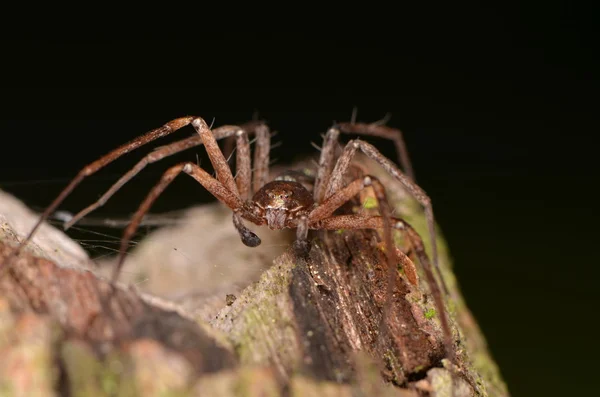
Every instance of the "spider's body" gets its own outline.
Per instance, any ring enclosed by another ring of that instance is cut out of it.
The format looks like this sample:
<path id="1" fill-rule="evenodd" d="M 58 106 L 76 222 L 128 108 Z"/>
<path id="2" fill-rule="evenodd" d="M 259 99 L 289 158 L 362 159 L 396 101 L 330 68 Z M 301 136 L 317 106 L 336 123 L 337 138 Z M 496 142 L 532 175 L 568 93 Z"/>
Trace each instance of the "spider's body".
<path id="1" fill-rule="evenodd" d="M 258 217 L 262 218 L 270 229 L 294 228 L 302 217 L 307 217 L 310 211 L 314 206 L 314 201 L 311 193 L 300 183 L 287 176 L 286 180 L 275 180 L 268 183 L 261 188 L 252 198 L 255 213 Z"/>
<path id="2" fill-rule="evenodd" d="M 65 229 L 101 205 L 147 165 L 189 148 L 204 145 L 215 172 L 216 178 L 193 162 L 180 163 L 169 168 L 141 204 L 123 234 L 118 262 L 113 275 L 113 281 L 117 278 L 131 238 L 153 203 L 178 174 L 185 173 L 192 177 L 233 212 L 233 223 L 245 245 L 253 248 L 261 244 L 260 238 L 244 226 L 243 219 L 258 225 L 266 225 L 271 229 L 296 228 L 295 253 L 308 253 L 308 229 L 329 230 L 377 229 L 382 231 L 382 242 L 389 269 L 396 269 L 398 261 L 406 268 L 413 265 L 411 260 L 394 245 L 393 231 L 403 232 L 423 268 L 438 311 L 445 338 L 446 355 L 454 361 L 454 347 L 450 328 L 441 294 L 421 238 L 411 226 L 400 218 L 392 216 L 383 185 L 373 176 L 361 175 L 352 180 L 348 173 L 357 150 L 376 162 L 400 183 L 424 208 L 431 241 L 434 268 L 445 290 L 438 266 L 433 212 L 429 197 L 415 182 L 400 131 L 379 124 L 341 123 L 330 128 L 324 138 L 317 169 L 315 175 L 306 175 L 297 171 L 290 171 L 269 182 L 269 166 L 270 134 L 267 126 L 259 121 L 240 126 L 227 126 L 211 129 L 202 118 L 189 116 L 173 120 L 131 141 L 84 167 L 44 212 L 35 226 L 16 251 L 25 245 L 36 230 L 82 180 L 128 152 L 190 124 L 195 128 L 197 135 L 161 147 L 151 152 L 115 183 L 98 201 L 78 213 L 65 225 Z M 406 174 L 370 144 L 358 139 L 350 140 L 341 151 L 338 140 L 340 132 L 384 137 L 393 141 Z M 379 215 L 356 213 L 337 214 L 339 208 L 367 189 L 371 189 L 378 204 Z M 235 176 L 216 141 L 235 137 L 237 154 Z M 388 296 L 392 296 L 393 271 L 389 271 Z M 254 157 L 252 156 L 248 134 L 255 135 Z M 410 283 L 417 284 L 416 272 L 406 272 Z M 302 183 L 308 180 L 312 188 L 308 188 Z"/>

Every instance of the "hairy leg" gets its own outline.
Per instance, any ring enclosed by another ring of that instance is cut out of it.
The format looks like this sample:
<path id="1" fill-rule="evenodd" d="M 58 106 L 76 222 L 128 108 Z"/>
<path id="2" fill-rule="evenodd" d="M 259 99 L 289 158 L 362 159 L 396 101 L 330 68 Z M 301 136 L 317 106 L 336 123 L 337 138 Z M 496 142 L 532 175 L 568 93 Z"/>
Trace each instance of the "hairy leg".
<path id="1" fill-rule="evenodd" d="M 384 241 L 390 237 L 385 237 L 385 232 L 388 221 L 390 224 L 387 230 L 391 232 L 391 228 L 404 232 L 416 253 L 422 266 L 430 288 L 435 304 L 437 310 L 440 314 L 440 322 L 443 330 L 446 353 L 449 359 L 455 362 L 455 355 L 454 346 L 452 342 L 452 335 L 447 314 L 440 290 L 438 286 L 422 241 L 417 232 L 407 223 L 401 219 L 397 218 L 382 216 L 350 215 L 340 215 L 323 219 L 313 224 L 309 225 L 311 229 L 337 230 L 342 229 L 383 229 L 384 233 Z M 385 242 L 386 247 L 394 247 L 389 242 Z M 389 283 L 387 288 L 393 287 L 393 283 Z M 385 251 L 389 255 L 391 250 Z"/>
<path id="2" fill-rule="evenodd" d="M 327 196 L 325 188 L 328 184 L 333 168 L 338 141 L 340 132 L 348 134 L 356 134 L 379 137 L 391 140 L 394 144 L 397 152 L 399 162 L 410 179 L 415 180 L 414 173 L 406 145 L 401 131 L 378 123 L 357 123 L 353 121 L 349 123 L 345 122 L 337 124 L 328 130 L 325 136 L 320 155 L 318 173 L 315 184 L 314 195 L 315 202 L 320 202 Z"/>
<path id="3" fill-rule="evenodd" d="M 329 196 L 342 188 L 346 173 L 357 150 L 360 149 L 363 153 L 383 167 L 386 171 L 403 185 L 408 191 L 424 208 L 431 244 L 434 267 L 443 289 L 445 293 L 449 293 L 439 268 L 434 215 L 433 210 L 429 196 L 414 182 L 401 171 L 388 159 L 384 156 L 372 145 L 366 142 L 359 140 L 351 140 L 346 145 L 341 155 L 337 161 L 329 179 L 329 183 L 326 190 L 325 197 Z"/>
<path id="4" fill-rule="evenodd" d="M 336 124 L 340 132 L 351 134 L 356 134 L 379 137 L 391 140 L 394 144 L 398 155 L 398 160 L 402 167 L 406 175 L 414 181 L 415 177 L 414 172 L 401 130 L 376 123 L 357 123 L 353 122 L 349 123 L 344 122 Z"/>
<path id="5" fill-rule="evenodd" d="M 114 161 L 123 155 L 132 151 L 152 141 L 170 134 L 191 123 L 194 117 L 188 116 L 170 121 L 162 126 L 147 133 L 117 148 L 93 162 L 84 167 L 45 210 L 30 232 L 14 251 L 14 255 L 18 255 L 20 251 L 28 242 L 39 227 L 56 209 L 73 190 L 78 185 L 87 177 L 93 174 L 108 164 Z"/>
<path id="6" fill-rule="evenodd" d="M 119 190 L 128 182 L 139 173 L 148 165 L 185 150 L 195 147 L 203 145 L 203 141 L 199 135 L 194 136 L 160 147 L 148 154 L 142 159 L 130 170 L 125 174 L 102 195 L 97 201 L 76 214 L 64 225 L 64 229 L 67 230 L 82 218 L 103 205 Z M 216 140 L 234 136 L 237 131 L 239 131 L 240 127 L 227 125 L 213 129 L 212 132 Z M 240 182 L 238 179 L 238 186 Z"/>
<path id="7" fill-rule="evenodd" d="M 201 134 L 158 148 L 147 155 L 141 160 L 129 171 L 124 175 L 97 201 L 78 213 L 64 226 L 65 230 L 70 227 L 83 217 L 102 205 L 124 185 L 148 165 L 187 149 L 204 145 Z M 216 128 L 211 131 L 215 141 L 226 138 L 235 136 L 237 148 L 237 168 L 236 177 L 237 187 L 242 198 L 247 199 L 249 195 L 251 174 L 250 155 L 250 149 L 246 124 L 240 127 L 228 125 Z M 240 216 L 234 213 L 234 225 L 239 233 L 242 240 L 246 245 L 254 247 L 260 244 L 260 239 L 253 233 L 245 227 Z M 251 123 L 249 128 L 255 128 L 257 123 Z"/>
<path id="8" fill-rule="evenodd" d="M 309 214 L 309 224 L 312 225 L 330 219 L 335 210 L 354 197 L 365 188 L 371 187 L 379 204 L 380 218 L 383 224 L 384 245 L 390 271 L 388 274 L 388 297 L 392 296 L 393 283 L 395 276 L 394 270 L 396 266 L 398 253 L 391 234 L 392 229 L 391 222 L 391 212 L 384 188 L 378 179 L 372 176 L 369 175 L 356 179 L 343 188 L 334 192 Z M 404 267 L 410 270 L 406 273 L 411 275 L 411 281 L 416 281 L 416 272 L 414 272 L 414 264 L 404 255 L 399 256 Z M 386 319 L 391 306 L 391 299 L 388 299 L 384 308 L 384 313 L 382 320 Z"/>
<path id="9" fill-rule="evenodd" d="M 238 158 L 238 173 L 241 174 L 240 181 L 236 184 L 232 173 L 227 162 L 207 124 L 200 117 L 193 120 L 192 124 L 200 136 L 206 149 L 211 162 L 216 172 L 218 180 L 244 204 L 234 207 L 233 223 L 237 230 L 243 243 L 248 246 L 254 247 L 260 244 L 260 238 L 244 226 L 240 213 L 245 204 L 244 197 L 240 197 L 240 191 L 238 185 L 247 196 L 249 192 L 250 176 L 250 152 L 248 136 L 246 132 L 242 129 L 238 129 L 236 136 L 239 151 Z M 255 133 L 259 134 L 258 129 Z"/>
<path id="10" fill-rule="evenodd" d="M 368 187 L 373 186 L 375 194 L 380 204 L 379 208 L 385 212 L 389 210 L 383 187 L 379 181 L 373 176 L 368 175 L 361 178 L 356 179 L 340 190 L 330 196 L 310 213 L 308 218 L 309 224 L 313 224 L 331 216 L 336 210 L 363 190 Z M 402 252 L 393 244 L 386 249 L 393 249 L 396 255 L 402 264 L 408 279 L 413 285 L 417 285 L 417 277 L 414 263 Z M 384 243 L 381 247 L 386 247 Z"/>
<path id="11" fill-rule="evenodd" d="M 447 314 L 437 282 L 434 275 L 421 238 L 412 227 L 400 219 L 391 217 L 391 209 L 382 184 L 374 177 L 366 175 L 343 186 L 348 171 L 352 166 L 352 159 L 358 149 L 377 162 L 408 189 L 425 208 L 428 224 L 433 225 L 433 215 L 429 198 L 422 189 L 408 178 L 370 144 L 357 140 L 348 143 L 329 176 L 322 177 L 320 190 L 325 192 L 324 199 L 309 215 L 309 227 L 315 229 L 383 229 L 383 238 L 389 269 L 395 269 L 397 261 L 397 250 L 392 238 L 392 228 L 404 231 L 423 267 L 441 319 L 447 353 L 453 362 L 455 355 Z M 378 202 L 380 216 L 351 215 L 333 216 L 334 211 L 368 186 L 372 187 Z M 334 148 L 323 147 L 319 171 L 326 170 L 332 167 Z M 333 145 L 337 139 L 336 129 L 332 127 L 325 138 L 326 146 Z M 395 272 L 389 271 L 387 287 L 388 298 L 392 296 L 395 276 Z M 388 299 L 384 308 L 382 320 L 386 319 L 391 307 L 391 299 Z M 429 228 L 435 255 L 435 234 L 431 235 L 433 229 Z M 406 256 L 399 256 L 404 263 L 413 263 Z M 407 265 L 407 269 L 414 270 L 414 266 Z M 412 272 L 414 281 L 416 281 L 416 272 Z"/>
<path id="12" fill-rule="evenodd" d="M 165 172 L 160 180 L 150 191 L 133 216 L 130 223 L 125 230 L 122 237 L 118 260 L 112 278 L 113 282 L 117 280 L 120 270 L 122 266 L 128 245 L 131 238 L 137 229 L 142 219 L 154 202 L 166 188 L 181 172 L 185 172 L 192 177 L 205 188 L 214 196 L 230 208 L 235 212 L 243 210 L 245 204 L 237 194 L 226 187 L 223 183 L 209 175 L 208 173 L 194 163 L 186 162 L 174 166 L 170 168 Z M 260 224 L 261 220 L 257 217 L 256 221 Z"/>
<path id="13" fill-rule="evenodd" d="M 255 193 L 269 181 L 269 165 L 270 143 L 270 133 L 269 128 L 264 124 L 260 124 L 255 130 L 256 140 L 254 158 L 254 163 L 253 186 L 252 193 Z"/>
<path id="14" fill-rule="evenodd" d="M 397 247 L 392 247 L 396 251 L 396 256 L 401 264 L 407 279 L 412 285 L 417 286 L 419 285 L 419 282 L 416 268 L 414 263 L 407 254 L 405 254 L 402 250 Z M 378 244 L 379 248 L 383 250 L 387 249 L 384 242 Z"/>
<path id="15" fill-rule="evenodd" d="M 333 168 L 335 159 L 335 152 L 338 144 L 339 130 L 336 128 L 330 128 L 326 133 L 321 151 L 313 193 L 314 202 L 321 203 L 325 198 L 326 191 Z"/>
<path id="16" fill-rule="evenodd" d="M 228 137 L 223 140 L 223 149 L 222 151 L 226 159 L 230 160 L 231 157 L 236 146 L 236 139 L 233 137 Z M 263 121 L 259 120 L 251 120 L 240 125 L 244 130 L 248 132 L 249 135 L 253 135 L 257 127 L 263 125 L 267 124 Z"/>
<path id="17" fill-rule="evenodd" d="M 236 145 L 237 149 L 236 166 L 236 180 L 239 193 L 241 199 L 246 201 L 249 199 L 251 178 L 251 162 L 250 145 L 247 132 L 241 128 L 236 133 Z M 241 216 L 238 212 L 234 212 L 232 216 L 234 225 L 242 241 L 246 246 L 255 247 L 261 244 L 260 238 L 246 227 Z"/>
<path id="18" fill-rule="evenodd" d="M 203 142 L 210 160 L 216 173 L 217 179 L 231 192 L 239 196 L 239 192 L 230 168 L 223 154 L 220 149 L 214 136 L 205 121 L 201 118 L 196 118 L 192 121 L 192 125 L 196 130 Z"/>
<path id="19" fill-rule="evenodd" d="M 238 213 L 242 212 L 248 217 L 252 218 L 253 214 L 246 208 L 247 204 L 239 195 L 238 187 L 235 182 L 232 172 L 211 131 L 203 119 L 197 117 L 191 122 L 201 138 L 217 176 L 217 180 L 211 176 L 199 166 L 189 162 L 179 164 L 168 169 L 159 182 L 150 192 L 133 217 L 129 226 L 124 230 L 119 257 L 113 276 L 113 282 L 118 276 L 130 238 L 137 229 L 143 217 L 157 198 L 179 173 L 186 172 L 204 186 L 208 191 L 234 211 L 234 223 L 244 243 L 251 245 L 256 243 L 254 237 L 258 238 L 244 226 Z M 237 136 L 242 145 L 248 144 L 247 134 L 242 130 L 238 128 Z M 255 217 L 251 221 L 262 223 L 261 219 Z M 242 161 L 242 165 L 247 164 Z"/>
<path id="20" fill-rule="evenodd" d="M 235 178 L 240 196 L 243 200 L 247 200 L 250 198 L 251 178 L 251 159 L 250 146 L 248 132 L 241 128 L 236 131 L 236 171 Z"/>

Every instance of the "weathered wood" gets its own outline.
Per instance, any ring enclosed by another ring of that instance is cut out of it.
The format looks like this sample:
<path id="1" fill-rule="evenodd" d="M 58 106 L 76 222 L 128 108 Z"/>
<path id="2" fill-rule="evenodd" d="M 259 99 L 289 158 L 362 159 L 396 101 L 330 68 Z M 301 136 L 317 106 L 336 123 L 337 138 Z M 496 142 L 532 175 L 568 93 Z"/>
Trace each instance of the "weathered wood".
<path id="1" fill-rule="evenodd" d="M 152 339 L 167 348 L 181 353 L 198 373 L 218 371 L 235 365 L 235 360 L 231 351 L 198 326 L 197 322 L 183 316 L 175 310 L 149 303 L 133 290 L 127 290 L 112 286 L 107 282 L 96 277 L 92 272 L 63 268 L 45 259 L 23 254 L 12 263 L 7 263 L 11 258 L 12 247 L 0 242 L 0 267 L 5 273 L 0 281 L 0 294 L 13 311 L 46 314 L 57 321 L 66 335 L 89 342 L 100 353 L 108 344 L 122 346 L 139 339 Z"/>
<path id="2" fill-rule="evenodd" d="M 186 300 L 181 283 L 171 286 L 179 298 L 177 304 L 134 289 L 112 286 L 92 271 L 61 267 L 50 261 L 25 252 L 11 264 L 3 260 L 10 255 L 10 238 L 18 233 L 3 233 L 4 244 L 0 245 L 0 268 L 5 271 L 0 281 L 0 340 L 14 341 L 0 345 L 1 353 L 15 357 L 15 351 L 38 351 L 46 358 L 20 370 L 36 376 L 49 390 L 48 395 L 156 395 L 169 391 L 187 395 L 433 395 L 469 396 L 474 395 L 508 396 L 508 392 L 485 345 L 485 341 L 460 294 L 443 239 L 439 239 L 441 266 L 450 291 L 447 301 L 459 362 L 458 375 L 452 377 L 443 350 L 443 336 L 427 284 L 422 277 L 418 287 L 411 285 L 401 272 L 396 272 L 392 309 L 382 328 L 382 310 L 387 297 L 387 265 L 377 231 L 312 232 L 311 249 L 308 259 L 296 257 L 290 248 L 276 258 L 264 256 L 265 265 L 272 264 L 255 282 L 253 277 L 240 292 L 226 286 L 220 289 L 221 300 Z M 420 208 L 399 186 L 374 166 L 365 161 L 364 165 L 385 183 L 397 214 L 403 217 L 425 237 L 426 228 Z M 0 390 L 10 390 L 13 396 L 27 393 L 26 382 L 15 382 L 15 369 L 0 364 Z M 33 324 L 45 337 L 36 339 L 37 350 L 28 341 L 27 324 Z M 231 269 L 244 266 L 244 255 L 231 257 Z M 377 210 L 368 208 L 364 198 L 353 203 L 363 211 Z M 161 296 L 170 296 L 165 286 L 160 285 Z M 203 259 L 194 257 L 194 266 L 199 265 Z M 133 262 L 126 269 L 134 274 Z M 202 245 L 203 239 L 199 236 L 196 245 Z"/>

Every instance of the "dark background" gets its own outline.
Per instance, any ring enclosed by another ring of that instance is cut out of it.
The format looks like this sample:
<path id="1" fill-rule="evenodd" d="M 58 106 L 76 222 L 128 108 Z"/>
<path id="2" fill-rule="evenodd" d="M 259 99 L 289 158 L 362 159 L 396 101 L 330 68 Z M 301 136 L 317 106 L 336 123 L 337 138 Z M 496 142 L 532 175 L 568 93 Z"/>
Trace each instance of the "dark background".
<path id="1" fill-rule="evenodd" d="M 479 10 L 479 18 L 443 19 L 414 27 L 410 32 L 352 28 L 334 29 L 331 37 L 247 31 L 222 33 L 208 40 L 198 32 L 198 40 L 183 42 L 152 41 L 4 42 L 2 105 L 0 112 L 0 187 L 14 194 L 36 209 L 45 207 L 80 168 L 116 146 L 175 117 L 194 113 L 217 125 L 245 122 L 256 112 L 280 133 L 273 139 L 283 143 L 271 153 L 281 164 L 304 154 L 316 155 L 309 141 L 317 142 L 333 121 L 347 121 L 356 105 L 359 121 L 375 121 L 391 113 L 389 125 L 403 129 L 419 182 L 432 198 L 437 219 L 447 238 L 466 300 L 481 325 L 513 396 L 586 394 L 594 390 L 593 368 L 597 367 L 597 266 L 595 193 L 597 182 L 598 57 L 589 13 L 558 8 L 541 14 Z M 96 214 L 129 215 L 169 163 L 203 157 L 202 151 L 192 151 L 149 167 Z M 110 166 L 85 182 L 60 208 L 75 211 L 92 201 L 151 148 L 145 148 Z M 181 176 L 152 209 L 157 212 L 184 207 L 208 199 L 200 186 Z M 153 146 L 192 135 L 191 126 Z M 386 155 L 394 155 L 388 143 L 371 138 Z"/>

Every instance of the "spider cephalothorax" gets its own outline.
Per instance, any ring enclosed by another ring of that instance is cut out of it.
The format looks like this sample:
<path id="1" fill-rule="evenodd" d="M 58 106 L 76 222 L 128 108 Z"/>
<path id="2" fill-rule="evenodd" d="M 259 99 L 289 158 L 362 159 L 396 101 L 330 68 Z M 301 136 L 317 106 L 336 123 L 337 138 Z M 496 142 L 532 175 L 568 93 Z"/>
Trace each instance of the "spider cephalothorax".
<path id="1" fill-rule="evenodd" d="M 255 214 L 264 219 L 270 229 L 282 229 L 285 227 L 293 227 L 295 223 L 300 217 L 308 215 L 309 211 L 314 207 L 314 201 L 311 194 L 303 185 L 298 182 L 290 180 L 275 180 L 268 183 L 259 190 L 254 196 L 252 200 L 255 207 Z"/>

